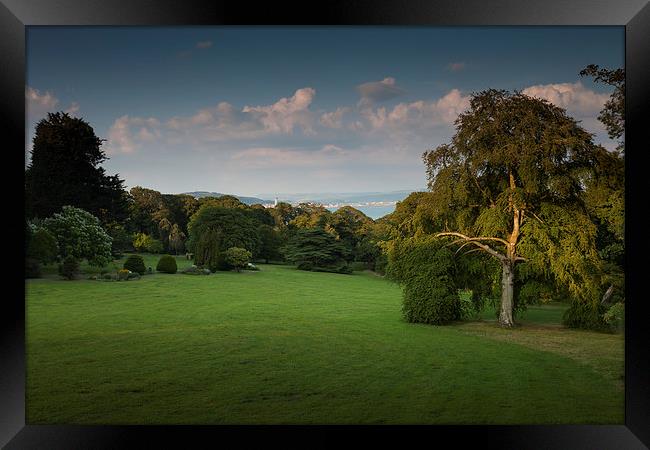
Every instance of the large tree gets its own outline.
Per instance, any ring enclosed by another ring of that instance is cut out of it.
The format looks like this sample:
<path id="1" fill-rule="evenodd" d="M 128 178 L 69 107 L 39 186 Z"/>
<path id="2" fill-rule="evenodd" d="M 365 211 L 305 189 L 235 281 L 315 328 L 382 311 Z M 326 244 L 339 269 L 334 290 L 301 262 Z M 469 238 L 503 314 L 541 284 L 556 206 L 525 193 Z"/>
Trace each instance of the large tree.
<path id="1" fill-rule="evenodd" d="M 224 252 L 231 247 L 243 248 L 255 254 L 259 246 L 259 238 L 256 224 L 245 212 L 238 208 L 233 209 L 210 206 L 202 206 L 192 218 L 189 224 L 189 238 L 187 244 L 189 250 L 194 253 L 196 265 L 209 267 L 212 271 L 219 269 L 227 269 L 224 258 Z"/>
<path id="2" fill-rule="evenodd" d="M 615 69 L 608 69 L 602 68 L 595 64 L 591 64 L 584 68 L 580 73 L 581 76 L 589 76 L 593 78 L 595 82 L 606 84 L 615 88 L 606 104 L 600 112 L 598 118 L 605 126 L 611 139 L 618 140 L 619 144 L 617 150 L 624 155 L 625 106 L 625 70 L 621 68 Z"/>
<path id="3" fill-rule="evenodd" d="M 102 140 L 96 136 L 92 127 L 81 118 L 72 117 L 65 113 L 58 112 L 49 114 L 36 125 L 30 164 L 26 171 L 26 192 L 27 214 L 33 217 L 47 218 L 54 213 L 59 212 L 64 205 L 71 205 L 88 211 L 99 218 L 103 223 L 123 221 L 127 215 L 127 197 L 123 187 L 123 181 L 116 175 L 108 176 L 100 165 L 107 157 L 101 148 Z"/>
<path id="4" fill-rule="evenodd" d="M 534 271 L 566 286 L 574 297 L 583 301 L 593 301 L 599 290 L 598 275 L 600 262 L 595 245 L 596 231 L 581 197 L 586 182 L 591 177 L 599 155 L 606 151 L 593 143 L 592 136 L 562 109 L 542 100 L 500 90 L 488 90 L 472 95 L 469 109 L 456 119 L 456 132 L 450 143 L 424 153 L 430 189 L 433 193 L 433 210 L 445 229 L 436 236 L 453 238 L 453 243 L 465 250 L 483 252 L 500 261 L 502 276 L 499 321 L 505 327 L 513 326 L 515 266 L 525 262 L 524 271 Z"/>

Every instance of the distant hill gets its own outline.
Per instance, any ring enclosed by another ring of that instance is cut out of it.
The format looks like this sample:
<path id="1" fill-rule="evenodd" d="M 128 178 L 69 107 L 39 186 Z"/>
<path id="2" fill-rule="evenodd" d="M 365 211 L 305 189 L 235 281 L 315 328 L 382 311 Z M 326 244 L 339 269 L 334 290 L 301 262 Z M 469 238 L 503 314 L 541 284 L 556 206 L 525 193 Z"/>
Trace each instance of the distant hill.
<path id="1" fill-rule="evenodd" d="M 231 195 L 247 205 L 259 204 L 263 204 L 274 203 L 270 200 L 266 200 L 254 197 L 238 196 L 240 195 L 217 193 L 218 192 L 198 191 L 192 192 L 186 192 L 182 194 L 190 195 L 196 198 L 211 197 L 220 197 L 226 195 Z"/>

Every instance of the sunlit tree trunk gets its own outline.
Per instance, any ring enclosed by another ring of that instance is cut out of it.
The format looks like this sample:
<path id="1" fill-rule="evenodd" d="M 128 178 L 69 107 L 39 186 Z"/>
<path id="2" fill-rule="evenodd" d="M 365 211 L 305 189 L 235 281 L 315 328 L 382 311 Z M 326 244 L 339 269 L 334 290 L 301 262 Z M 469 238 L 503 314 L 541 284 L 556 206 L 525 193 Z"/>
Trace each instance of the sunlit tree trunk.
<path id="1" fill-rule="evenodd" d="M 499 317 L 500 325 L 506 327 L 511 327 L 514 325 L 513 318 L 514 296 L 514 265 L 510 261 L 504 260 L 502 263 L 502 282 L 501 303 Z"/>

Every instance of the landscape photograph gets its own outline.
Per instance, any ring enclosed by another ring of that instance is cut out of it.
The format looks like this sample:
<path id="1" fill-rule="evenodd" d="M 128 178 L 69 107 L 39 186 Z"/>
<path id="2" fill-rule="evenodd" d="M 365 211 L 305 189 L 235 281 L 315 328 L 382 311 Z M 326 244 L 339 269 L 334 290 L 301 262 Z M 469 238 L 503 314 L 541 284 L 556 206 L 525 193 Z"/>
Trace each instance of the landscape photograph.
<path id="1" fill-rule="evenodd" d="M 27 424 L 364 425 L 420 424 L 424 425 L 625 424 L 625 28 L 620 26 L 452 27 L 418 26 L 219 26 L 166 27 L 30 26 L 26 27 L 25 146 L 25 419 Z"/>

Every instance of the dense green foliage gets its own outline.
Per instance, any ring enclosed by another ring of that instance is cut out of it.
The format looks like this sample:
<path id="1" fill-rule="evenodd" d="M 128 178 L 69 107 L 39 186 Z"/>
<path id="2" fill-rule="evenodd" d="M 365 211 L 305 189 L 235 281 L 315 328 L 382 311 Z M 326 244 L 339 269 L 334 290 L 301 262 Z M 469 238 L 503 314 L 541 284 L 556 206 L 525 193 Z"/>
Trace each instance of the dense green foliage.
<path id="1" fill-rule="evenodd" d="M 345 262 L 348 257 L 349 253 L 342 243 L 336 239 L 333 235 L 319 228 L 308 228 L 298 230 L 285 247 L 284 250 L 286 259 L 295 264 L 302 270 L 312 270 L 319 267 L 324 268 L 338 266 Z"/>
<path id="2" fill-rule="evenodd" d="M 259 238 L 255 222 L 245 213 L 239 209 L 229 209 L 218 206 L 212 206 L 208 204 L 200 208 L 197 213 L 193 216 L 189 225 L 189 233 L 188 248 L 194 253 L 195 263 L 199 266 L 205 266 L 212 271 L 219 270 L 229 270 L 224 258 L 224 252 L 231 247 L 237 247 L 245 249 L 254 254 L 259 246 Z"/>
<path id="3" fill-rule="evenodd" d="M 430 209 L 434 223 L 443 223 L 445 231 L 468 250 L 485 252 L 500 262 L 503 270 L 502 284 L 511 288 L 502 291 L 502 307 L 500 318 L 503 325 L 512 326 L 513 290 L 516 265 L 527 265 L 526 269 L 567 287 L 569 294 L 579 302 L 596 302 L 601 292 L 602 261 L 597 253 L 596 230 L 582 199 L 585 183 L 592 175 L 602 153 L 607 151 L 593 143 L 592 136 L 562 109 L 542 100 L 498 90 L 488 90 L 471 96 L 469 109 L 458 117 L 455 134 L 451 141 L 423 155 L 433 196 Z"/>
<path id="4" fill-rule="evenodd" d="M 233 268 L 238 272 L 247 267 L 248 263 L 251 261 L 252 253 L 244 248 L 232 247 L 227 249 L 224 253 L 224 259 L 227 265 Z"/>
<path id="5" fill-rule="evenodd" d="M 68 280 L 73 280 L 78 273 L 80 265 L 78 259 L 72 255 L 68 255 L 63 258 L 63 260 L 59 266 L 59 275 Z"/>
<path id="6" fill-rule="evenodd" d="M 178 224 L 173 224 L 170 231 L 169 238 L 169 248 L 176 254 L 182 253 L 185 249 L 186 234 L 182 231 Z"/>
<path id="7" fill-rule="evenodd" d="M 176 273 L 178 269 L 177 266 L 176 260 L 173 256 L 169 255 L 163 255 L 159 260 L 156 267 L 156 271 L 166 273 L 172 274 Z"/>
<path id="8" fill-rule="evenodd" d="M 389 262 L 387 270 L 387 276 L 401 284 L 403 288 L 403 315 L 408 322 L 436 324 L 444 324 L 461 318 L 461 305 L 458 292 L 458 288 L 455 282 L 456 272 L 456 266 L 452 252 L 437 239 L 432 236 L 422 238 L 407 238 L 393 241 L 389 254 Z"/>
<path id="9" fill-rule="evenodd" d="M 163 251 L 163 246 L 161 241 L 152 237 L 153 236 L 142 233 L 135 233 L 133 241 L 133 246 L 135 250 L 139 252 L 160 253 Z"/>
<path id="10" fill-rule="evenodd" d="M 88 212 L 71 206 L 63 206 L 62 211 L 44 220 L 43 226 L 57 240 L 59 257 L 64 258 L 71 256 L 79 260 L 86 258 L 91 265 L 100 266 L 107 264 L 112 258 L 111 249 L 112 239 L 100 225 L 99 219 Z"/>
<path id="11" fill-rule="evenodd" d="M 25 173 L 26 181 L 26 203 L 28 216 L 44 218 L 61 211 L 62 206 L 70 205 L 83 209 L 100 218 L 104 223 L 125 220 L 127 216 L 127 198 L 124 191 L 123 182 L 117 175 L 108 176 L 99 165 L 107 159 L 105 154 L 101 148 L 102 140 L 96 136 L 92 127 L 82 119 L 70 116 L 66 113 L 50 113 L 36 125 L 30 163 Z"/>
<path id="12" fill-rule="evenodd" d="M 124 263 L 123 268 L 131 271 L 132 272 L 138 273 L 143 276 L 147 270 L 145 265 L 144 260 L 141 255 L 129 255 Z"/>
<path id="13" fill-rule="evenodd" d="M 34 227 L 32 232 L 31 226 L 29 232 L 30 233 L 27 250 L 27 257 L 35 260 L 43 264 L 47 264 L 56 260 L 58 253 L 58 245 L 56 239 L 46 228 L 40 227 Z"/>
<path id="14" fill-rule="evenodd" d="M 267 263 L 272 260 L 277 261 L 282 260 L 282 254 L 280 250 L 285 243 L 285 237 L 277 229 L 270 225 L 264 224 L 259 224 L 257 231 L 260 239 L 260 243 L 257 254 L 258 258 L 263 260 Z"/>

